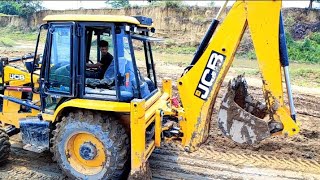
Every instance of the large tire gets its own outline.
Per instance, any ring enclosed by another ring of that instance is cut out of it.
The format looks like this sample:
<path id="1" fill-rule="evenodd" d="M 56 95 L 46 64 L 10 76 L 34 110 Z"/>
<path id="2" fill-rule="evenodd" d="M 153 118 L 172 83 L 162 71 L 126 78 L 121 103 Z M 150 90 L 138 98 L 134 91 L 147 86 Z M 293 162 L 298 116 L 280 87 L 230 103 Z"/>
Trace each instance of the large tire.
<path id="1" fill-rule="evenodd" d="M 0 129 L 0 163 L 1 163 L 5 162 L 8 158 L 10 154 L 10 146 L 11 146 L 9 141 L 9 137 L 4 130 Z"/>
<path id="2" fill-rule="evenodd" d="M 117 120 L 107 114 L 102 114 L 98 112 L 77 110 L 79 111 L 69 113 L 69 116 L 63 117 L 61 122 L 57 124 L 56 128 L 53 132 L 53 137 L 52 141 L 53 145 L 51 149 L 54 155 L 53 158 L 59 165 L 66 175 L 72 179 L 118 179 L 122 178 L 123 173 L 126 167 L 125 166 L 129 156 L 128 154 L 129 150 L 129 140 L 124 128 Z"/>

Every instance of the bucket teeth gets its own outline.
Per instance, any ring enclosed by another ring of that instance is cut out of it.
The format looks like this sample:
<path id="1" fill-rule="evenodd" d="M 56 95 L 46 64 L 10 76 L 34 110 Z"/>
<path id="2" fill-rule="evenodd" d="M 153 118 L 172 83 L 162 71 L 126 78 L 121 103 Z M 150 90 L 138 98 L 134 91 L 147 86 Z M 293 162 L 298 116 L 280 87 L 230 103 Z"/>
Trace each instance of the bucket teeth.
<path id="1" fill-rule="evenodd" d="M 261 141 L 266 138 L 270 136 L 269 126 L 267 122 L 263 120 L 267 113 L 267 108 L 265 104 L 255 100 L 252 96 L 248 94 L 247 90 L 248 86 L 243 76 L 241 75 L 236 78 L 230 81 L 228 85 L 228 89 L 227 93 L 223 96 L 218 116 L 218 124 L 224 135 L 238 143 L 245 144 L 253 144 Z"/>

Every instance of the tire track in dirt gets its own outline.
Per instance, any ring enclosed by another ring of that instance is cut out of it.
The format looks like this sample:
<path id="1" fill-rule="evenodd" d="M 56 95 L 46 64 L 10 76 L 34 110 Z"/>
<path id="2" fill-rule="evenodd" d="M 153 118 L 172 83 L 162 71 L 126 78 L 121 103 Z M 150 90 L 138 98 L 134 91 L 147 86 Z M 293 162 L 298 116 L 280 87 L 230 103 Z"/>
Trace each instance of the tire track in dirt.
<path id="1" fill-rule="evenodd" d="M 160 178 L 164 178 L 175 179 L 171 175 L 172 171 L 173 172 L 177 173 L 175 178 L 184 179 L 188 179 L 193 178 L 192 175 L 197 175 L 199 179 L 199 177 L 205 177 L 211 179 L 264 179 L 268 178 L 277 179 L 305 179 L 306 177 L 311 178 L 318 179 L 320 178 L 320 174 L 312 173 L 304 171 L 302 174 L 300 170 L 295 170 L 281 169 L 281 170 L 268 167 L 258 167 L 256 163 L 253 163 L 247 160 L 243 161 L 248 163 L 246 164 L 232 164 L 230 160 L 233 156 L 234 161 L 241 161 L 241 159 L 236 159 L 241 156 L 237 155 L 231 156 L 229 153 L 227 156 L 230 157 L 224 161 L 228 163 L 224 163 L 220 160 L 217 160 L 213 157 L 209 158 L 205 158 L 201 156 L 187 154 L 181 153 L 175 153 L 172 151 L 169 153 L 158 151 L 156 150 L 152 155 L 150 159 L 150 164 L 155 173 L 154 177 Z M 166 173 L 160 174 L 156 171 L 160 169 Z M 222 157 L 217 154 L 219 158 Z M 282 162 L 279 167 L 284 163 Z M 268 164 L 275 162 L 273 161 Z"/>
<path id="2" fill-rule="evenodd" d="M 18 136 L 14 136 L 11 140 L 12 145 L 11 150 L 11 155 L 7 163 L 0 165 L 0 179 L 6 180 L 9 179 L 21 179 L 25 180 L 36 179 L 57 179 L 61 180 L 66 178 L 58 167 L 56 163 L 51 160 L 51 154 L 47 152 L 48 153 L 44 153 L 38 154 L 33 152 L 22 150 L 22 144 L 17 140 Z"/>
<path id="3" fill-rule="evenodd" d="M 153 155 L 153 157 L 155 156 L 159 159 L 162 155 L 167 156 L 178 158 L 182 157 L 191 159 L 196 161 L 199 160 L 203 160 L 212 162 L 216 162 L 228 164 L 236 166 L 257 167 L 268 168 L 280 170 L 288 170 L 301 172 L 310 173 L 320 174 L 320 163 L 314 160 L 310 160 L 298 158 L 277 158 L 273 156 L 260 154 L 248 154 L 241 152 L 220 152 L 215 150 L 209 146 L 204 146 L 195 152 L 191 153 L 184 152 L 183 148 L 179 145 L 172 143 L 166 143 L 160 148 L 155 150 L 155 154 L 159 154 L 159 156 Z"/>

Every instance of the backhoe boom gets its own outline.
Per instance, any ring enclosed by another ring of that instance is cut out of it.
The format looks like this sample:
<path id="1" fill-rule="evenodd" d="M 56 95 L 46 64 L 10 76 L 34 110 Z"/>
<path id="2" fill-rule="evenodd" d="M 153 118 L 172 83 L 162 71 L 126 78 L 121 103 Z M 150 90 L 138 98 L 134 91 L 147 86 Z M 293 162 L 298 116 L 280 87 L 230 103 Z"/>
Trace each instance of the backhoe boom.
<path id="1" fill-rule="evenodd" d="M 226 17 L 218 28 L 202 55 L 189 71 L 184 74 L 178 81 L 178 88 L 182 104 L 184 108 L 186 118 L 180 123 L 184 135 L 182 141 L 187 150 L 191 151 L 198 147 L 208 137 L 209 126 L 217 94 L 234 58 L 235 53 L 246 28 L 248 27 L 250 31 L 259 64 L 259 68 L 262 76 L 264 96 L 267 104 L 267 110 L 269 117 L 271 123 L 267 123 L 258 117 L 254 123 L 251 113 L 249 113 L 244 116 L 243 109 L 239 106 L 242 110 L 232 115 L 226 112 L 230 105 L 230 99 L 223 103 L 219 115 L 219 126 L 225 134 L 232 139 L 240 143 L 254 143 L 267 137 L 272 134 L 275 127 L 284 134 L 293 135 L 299 132 L 299 127 L 291 117 L 284 103 L 280 60 L 279 31 L 281 8 L 281 1 L 237 1 L 230 10 Z M 250 121 L 244 122 L 239 119 L 243 118 Z M 231 123 L 226 121 L 232 121 Z"/>

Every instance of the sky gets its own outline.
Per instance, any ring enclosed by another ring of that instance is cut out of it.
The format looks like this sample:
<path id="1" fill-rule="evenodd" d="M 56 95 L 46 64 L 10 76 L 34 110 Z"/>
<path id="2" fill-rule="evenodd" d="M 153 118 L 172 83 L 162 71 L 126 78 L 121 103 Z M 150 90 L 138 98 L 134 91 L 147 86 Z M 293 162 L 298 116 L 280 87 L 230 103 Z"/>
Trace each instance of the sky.
<path id="1" fill-rule="evenodd" d="M 47 9 L 57 10 L 74 9 L 84 8 L 85 9 L 93 9 L 104 8 L 108 7 L 104 0 L 100 1 L 43 1 L 42 5 Z M 283 7 L 298 7 L 303 8 L 308 7 L 309 3 L 309 1 L 307 0 L 303 0 L 305 1 L 283 1 Z M 211 1 L 185 1 L 183 2 L 189 5 L 207 6 L 210 2 Z M 145 5 L 149 4 L 147 0 L 143 1 L 129 1 L 131 5 Z M 224 2 L 225 1 L 218 0 L 214 1 L 216 6 L 221 6 Z M 314 7 L 320 7 L 320 3 L 314 3 Z M 230 1 L 228 5 L 230 5 L 235 1 Z"/>

